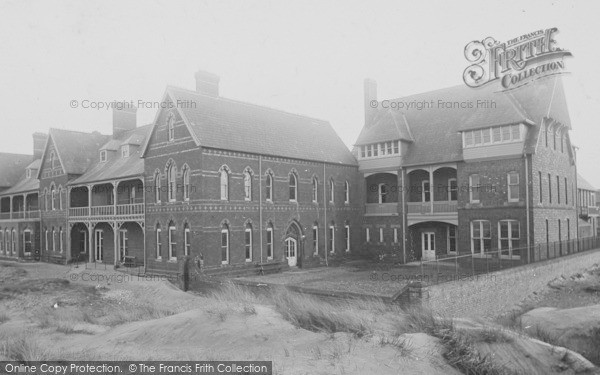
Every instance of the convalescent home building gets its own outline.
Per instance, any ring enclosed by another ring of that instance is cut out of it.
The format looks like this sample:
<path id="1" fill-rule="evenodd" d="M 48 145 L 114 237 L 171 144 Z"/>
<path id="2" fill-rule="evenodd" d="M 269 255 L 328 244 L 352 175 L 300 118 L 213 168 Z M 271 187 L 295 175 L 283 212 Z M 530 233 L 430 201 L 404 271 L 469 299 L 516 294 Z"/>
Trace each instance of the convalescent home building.
<path id="1" fill-rule="evenodd" d="M 591 184 L 578 174 L 577 179 L 577 205 L 579 221 L 579 237 L 594 237 L 598 236 L 598 218 L 600 213 L 596 198 L 597 189 L 592 186 Z"/>
<path id="2" fill-rule="evenodd" d="M 45 140 L 47 136 L 41 133 L 33 133 L 34 155 L 6 154 L 0 154 L 0 259 L 6 258 L 15 259 L 32 259 L 39 258 L 40 242 L 40 215 L 38 203 L 38 194 L 39 182 L 36 177 Z"/>
<path id="3" fill-rule="evenodd" d="M 329 124 L 325 121 L 224 98 L 219 95 L 219 78 L 209 73 L 197 72 L 195 92 L 168 86 L 164 95 L 165 109 L 159 111 L 142 153 L 145 163 L 145 185 L 153 189 L 146 189 L 146 248 L 147 266 L 150 272 L 177 271 L 177 260 L 186 254 L 206 268 L 235 269 L 277 262 L 291 266 L 307 266 L 327 261 L 332 256 L 352 252 L 354 244 L 360 244 L 360 222 L 362 214 L 362 185 L 357 184 L 357 161 Z"/>
<path id="4" fill-rule="evenodd" d="M 574 151 L 569 138 L 570 123 L 561 82 L 558 78 L 549 78 L 510 92 L 496 92 L 492 87 L 473 89 L 463 85 L 377 103 L 376 82 L 365 80 L 365 125 L 356 142 L 355 151 L 366 192 L 365 213 L 362 226 L 364 245 L 369 251 L 388 253 L 403 262 L 464 253 L 485 257 L 492 251 L 501 250 L 500 256 L 508 258 L 533 257 L 525 250 L 535 244 L 562 241 L 577 237 L 577 216 L 575 202 L 576 181 Z"/>

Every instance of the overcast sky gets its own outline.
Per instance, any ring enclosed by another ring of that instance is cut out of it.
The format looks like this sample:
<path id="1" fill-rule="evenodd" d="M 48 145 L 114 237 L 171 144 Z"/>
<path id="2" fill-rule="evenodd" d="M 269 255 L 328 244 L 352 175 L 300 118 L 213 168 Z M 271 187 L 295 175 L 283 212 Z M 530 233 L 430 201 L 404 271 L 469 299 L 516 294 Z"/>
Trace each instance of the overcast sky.
<path id="1" fill-rule="evenodd" d="M 3 116 L 0 152 L 31 153 L 31 133 L 52 127 L 111 134 L 111 112 L 106 110 L 71 108 L 70 102 L 127 100 L 151 102 L 160 100 L 167 84 L 194 89 L 194 72 L 201 68 L 221 76 L 221 96 L 329 120 L 348 146 L 353 144 L 363 124 L 363 79 L 369 76 L 378 82 L 380 99 L 397 97 L 462 84 L 462 74 L 467 65 L 463 52 L 468 42 L 489 36 L 505 41 L 536 30 L 557 27 L 557 46 L 570 50 L 574 56 L 566 60 L 566 69 L 571 73 L 564 78 L 573 129 L 572 138 L 579 148 L 578 161 L 580 174 L 600 188 L 599 125 L 596 121 L 600 98 L 599 44 L 596 35 L 600 1 L 379 1 L 131 1 L 0 1 L 0 112 Z M 150 123 L 157 111 L 154 107 L 138 111 L 138 125 Z"/>

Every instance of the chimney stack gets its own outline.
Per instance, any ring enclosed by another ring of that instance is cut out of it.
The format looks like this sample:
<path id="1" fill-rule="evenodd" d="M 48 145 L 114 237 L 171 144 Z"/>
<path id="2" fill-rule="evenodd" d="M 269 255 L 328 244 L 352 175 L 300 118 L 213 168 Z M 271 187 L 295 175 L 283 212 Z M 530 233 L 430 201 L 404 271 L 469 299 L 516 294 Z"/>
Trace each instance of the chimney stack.
<path id="1" fill-rule="evenodd" d="M 121 134 L 126 131 L 132 130 L 136 128 L 137 118 L 136 120 L 137 107 L 130 105 L 125 105 L 121 106 L 113 106 L 113 138 L 117 137 Z"/>
<path id="2" fill-rule="evenodd" d="M 217 75 L 204 71 L 199 70 L 195 75 L 196 83 L 196 91 L 199 93 L 211 96 L 218 97 L 219 95 L 219 83 L 220 79 Z"/>
<path id="3" fill-rule="evenodd" d="M 47 134 L 38 132 L 34 133 L 33 134 L 33 152 L 34 160 L 40 159 L 42 156 L 46 142 L 47 138 Z"/>
<path id="4" fill-rule="evenodd" d="M 377 82 L 372 79 L 368 78 L 364 80 L 364 100 L 365 122 L 365 127 L 371 126 L 374 117 L 377 112 L 378 105 L 377 98 Z M 371 104 L 374 100 L 375 105 Z"/>

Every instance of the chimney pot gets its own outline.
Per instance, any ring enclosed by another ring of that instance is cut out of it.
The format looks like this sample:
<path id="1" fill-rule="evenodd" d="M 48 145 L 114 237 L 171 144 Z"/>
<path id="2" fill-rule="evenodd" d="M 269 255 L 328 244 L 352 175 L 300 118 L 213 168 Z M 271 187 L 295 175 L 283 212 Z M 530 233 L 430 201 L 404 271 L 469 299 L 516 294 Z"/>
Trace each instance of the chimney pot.
<path id="1" fill-rule="evenodd" d="M 196 91 L 199 93 L 212 96 L 219 97 L 219 85 L 220 77 L 214 74 L 201 70 L 195 73 L 196 85 Z"/>
<path id="2" fill-rule="evenodd" d="M 34 160 L 41 158 L 43 153 L 47 138 L 47 134 L 39 132 L 37 132 L 32 134 L 33 140 L 33 150 Z"/>

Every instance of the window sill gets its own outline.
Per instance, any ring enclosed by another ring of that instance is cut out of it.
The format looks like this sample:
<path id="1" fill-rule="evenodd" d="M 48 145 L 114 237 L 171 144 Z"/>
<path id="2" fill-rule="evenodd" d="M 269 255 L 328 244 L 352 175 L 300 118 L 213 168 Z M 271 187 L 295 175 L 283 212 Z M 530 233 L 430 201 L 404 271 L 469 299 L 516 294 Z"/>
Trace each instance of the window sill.
<path id="1" fill-rule="evenodd" d="M 247 263 L 251 263 L 252 261 L 252 259 L 246 259 L 245 262 Z"/>
<path id="2" fill-rule="evenodd" d="M 168 261 L 168 263 L 177 263 L 177 258 L 170 258 Z"/>
<path id="3" fill-rule="evenodd" d="M 472 257 L 475 258 L 482 258 L 480 259 L 492 258 L 492 254 L 482 254 L 478 253 L 476 254 L 472 253 Z"/>

